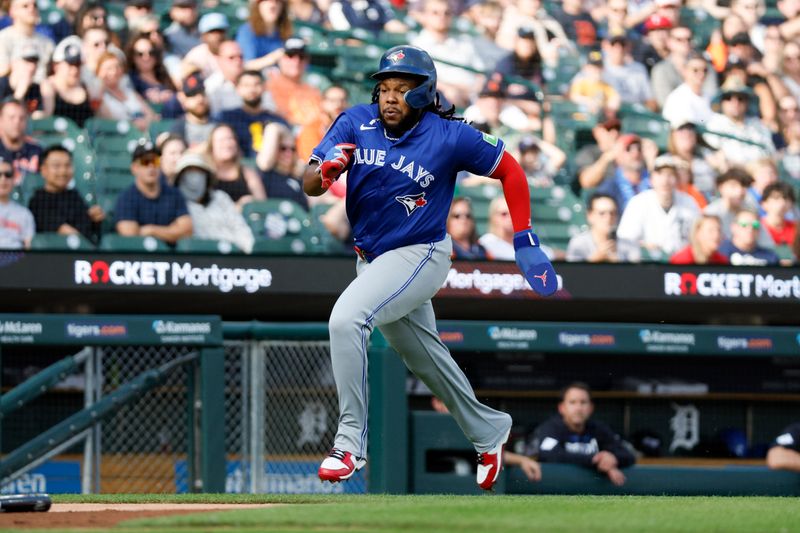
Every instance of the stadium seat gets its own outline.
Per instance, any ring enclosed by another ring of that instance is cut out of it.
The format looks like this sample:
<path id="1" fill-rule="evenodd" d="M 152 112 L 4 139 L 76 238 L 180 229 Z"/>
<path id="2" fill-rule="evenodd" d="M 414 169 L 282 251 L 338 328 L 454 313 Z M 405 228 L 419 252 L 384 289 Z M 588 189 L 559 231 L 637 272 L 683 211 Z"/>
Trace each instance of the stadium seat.
<path id="1" fill-rule="evenodd" d="M 160 134 L 170 131 L 175 121 L 170 119 L 161 119 L 150 124 L 149 129 L 149 133 L 150 139 L 154 142 Z"/>
<path id="2" fill-rule="evenodd" d="M 269 200 L 249 202 L 243 208 L 243 215 L 250 226 L 256 238 L 277 239 L 287 236 L 297 236 L 310 228 L 311 224 L 309 215 L 301 206 L 290 200 L 282 199 L 267 199 Z"/>
<path id="3" fill-rule="evenodd" d="M 310 210 L 311 232 L 315 236 L 319 251 L 327 255 L 340 255 L 352 253 L 352 248 L 332 235 L 321 221 L 320 218 L 331 206 L 331 204 L 318 204 L 311 206 Z"/>
<path id="4" fill-rule="evenodd" d="M 321 237 L 315 233 L 308 213 L 299 205 L 292 201 L 284 199 L 271 199 L 263 201 L 257 201 L 246 204 L 243 209 L 243 214 L 256 239 L 254 252 L 269 253 L 315 253 L 322 249 Z"/>
<path id="5" fill-rule="evenodd" d="M 134 236 L 122 236 L 114 233 L 104 234 L 101 240 L 99 248 L 104 251 L 119 252 L 170 252 L 170 248 L 165 242 L 150 236 L 146 237 Z"/>
<path id="6" fill-rule="evenodd" d="M 115 153 L 119 154 L 126 153 L 132 153 L 137 143 L 144 139 L 148 139 L 148 134 L 141 131 L 134 127 L 131 122 L 122 120 L 114 120 L 94 117 L 87 120 L 86 127 L 93 145 L 98 154 L 104 154 Z"/>
<path id="7" fill-rule="evenodd" d="M 36 233 L 31 242 L 31 249 L 36 250 L 79 250 L 81 251 L 94 250 L 95 246 L 85 237 L 79 234 L 63 235 L 56 233 Z"/>
<path id="8" fill-rule="evenodd" d="M 11 195 L 11 199 L 24 206 L 27 206 L 36 189 L 41 188 L 44 184 L 43 178 L 39 174 L 29 173 L 24 176 L 24 177 L 20 185 L 13 190 Z"/>
<path id="9" fill-rule="evenodd" d="M 779 258 L 782 260 L 796 261 L 797 259 L 794 254 L 791 246 L 785 245 L 775 246 L 775 251 Z"/>
<path id="10" fill-rule="evenodd" d="M 670 123 L 662 118 L 660 115 L 650 113 L 648 114 L 630 114 L 622 117 L 622 131 L 639 135 L 640 137 L 652 139 L 658 146 L 660 151 L 667 151 L 670 131 Z"/>
<path id="11" fill-rule="evenodd" d="M 302 255 L 310 252 L 309 247 L 309 243 L 304 239 L 297 237 L 289 237 L 278 239 L 257 239 L 254 244 L 253 254 L 287 254 Z"/>
<path id="12" fill-rule="evenodd" d="M 240 249 L 230 242 L 217 240 L 196 238 L 185 238 L 178 241 L 175 248 L 177 252 L 196 253 L 219 254 L 225 255 L 242 253 Z"/>
<path id="13" fill-rule="evenodd" d="M 60 140 L 66 148 L 73 150 L 75 145 L 89 145 L 89 139 L 86 131 L 78 126 L 71 119 L 64 117 L 56 116 L 28 120 L 27 130 L 28 134 L 34 137 L 43 146 L 54 144 Z"/>

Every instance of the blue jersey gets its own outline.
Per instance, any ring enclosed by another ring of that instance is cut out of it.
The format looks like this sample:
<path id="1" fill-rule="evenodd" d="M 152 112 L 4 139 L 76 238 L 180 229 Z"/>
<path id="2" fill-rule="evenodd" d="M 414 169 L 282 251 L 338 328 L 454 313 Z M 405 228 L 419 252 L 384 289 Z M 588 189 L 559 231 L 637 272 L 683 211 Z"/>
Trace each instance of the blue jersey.
<path id="1" fill-rule="evenodd" d="M 353 143 L 357 146 L 347 178 L 347 214 L 354 234 L 354 244 L 372 258 L 390 250 L 405 246 L 440 241 L 446 237 L 446 222 L 453 196 L 457 172 L 464 170 L 479 175 L 490 175 L 500 162 L 504 151 L 504 143 L 493 136 L 482 133 L 463 122 L 444 119 L 432 112 L 425 112 L 417 125 L 397 139 L 391 138 L 380 123 L 377 104 L 355 106 L 341 114 L 312 153 L 311 160 L 321 162 L 326 152 L 338 143 Z"/>

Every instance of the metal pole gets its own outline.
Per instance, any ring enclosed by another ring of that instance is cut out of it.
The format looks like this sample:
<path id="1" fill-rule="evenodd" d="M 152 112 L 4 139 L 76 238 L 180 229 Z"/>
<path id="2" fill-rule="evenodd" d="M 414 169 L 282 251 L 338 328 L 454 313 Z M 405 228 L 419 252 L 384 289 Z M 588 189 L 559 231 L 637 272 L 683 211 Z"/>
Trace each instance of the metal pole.
<path id="1" fill-rule="evenodd" d="M 98 422 L 92 427 L 92 431 L 94 440 L 94 477 L 93 492 L 99 493 L 101 490 L 101 473 L 102 451 L 102 423 Z M 95 352 L 94 362 L 95 366 L 95 381 L 93 387 L 94 402 L 98 402 L 102 398 L 103 394 L 104 375 L 103 366 L 104 352 L 102 348 L 97 348 Z"/>
<path id="2" fill-rule="evenodd" d="M 241 360 L 241 370 L 240 379 L 241 393 L 240 397 L 241 407 L 240 413 L 241 431 L 240 437 L 241 443 L 241 448 L 240 461 L 242 473 L 242 490 L 253 494 L 252 485 L 252 471 L 253 465 L 252 452 L 250 448 L 250 386 L 251 360 L 251 343 L 242 343 L 240 356 Z"/>
<path id="3" fill-rule="evenodd" d="M 91 493 L 91 485 L 93 470 L 93 428 L 86 432 L 84 441 L 82 477 L 81 480 L 81 490 L 82 494 L 87 494 Z M 84 407 L 87 408 L 94 404 L 95 371 L 94 373 L 94 355 L 95 351 L 88 347 L 86 349 L 92 350 L 92 355 L 85 360 L 84 367 Z"/>
<path id="4" fill-rule="evenodd" d="M 266 343 L 251 341 L 251 375 L 252 379 L 251 386 L 251 451 L 253 459 L 252 466 L 253 472 L 251 484 L 251 493 L 257 493 L 266 492 L 265 452 L 265 405 L 266 401 L 265 380 L 266 354 Z"/>

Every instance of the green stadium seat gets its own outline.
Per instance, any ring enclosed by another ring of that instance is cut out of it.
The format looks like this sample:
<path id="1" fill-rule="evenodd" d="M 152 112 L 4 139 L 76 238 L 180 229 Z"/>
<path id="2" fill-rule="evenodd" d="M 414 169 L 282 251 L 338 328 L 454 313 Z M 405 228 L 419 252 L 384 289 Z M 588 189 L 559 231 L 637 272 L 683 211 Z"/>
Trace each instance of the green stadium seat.
<path id="1" fill-rule="evenodd" d="M 99 248 L 104 251 L 121 252 L 170 252 L 170 248 L 165 242 L 150 236 L 146 237 L 134 236 L 123 236 L 113 233 L 102 235 Z"/>
<path id="2" fill-rule="evenodd" d="M 658 146 L 660 151 L 666 151 L 668 147 L 668 141 L 671 128 L 669 122 L 663 119 L 660 115 L 648 114 L 637 115 L 631 114 L 622 118 L 622 131 L 639 135 L 640 137 L 653 140 Z"/>
<path id="3" fill-rule="evenodd" d="M 217 240 L 196 238 L 192 237 L 179 240 L 176 244 L 176 252 L 196 253 L 219 254 L 225 255 L 242 253 L 240 249 L 230 242 Z"/>
<path id="4" fill-rule="evenodd" d="M 38 250 L 78 250 L 83 251 L 94 250 L 95 246 L 85 237 L 79 234 L 63 235 L 56 233 L 36 233 L 31 242 L 31 249 Z"/>
<path id="5" fill-rule="evenodd" d="M 277 239 L 257 239 L 254 244 L 253 254 L 287 254 L 302 255 L 311 252 L 309 242 L 304 239 L 297 237 L 289 237 Z"/>
<path id="6" fill-rule="evenodd" d="M 132 122 L 99 118 L 93 117 L 86 121 L 86 128 L 89 134 L 91 140 L 98 154 L 104 154 L 115 153 L 119 154 L 128 153 L 132 153 L 138 142 L 148 139 L 148 133 L 142 132 L 133 126 Z"/>
<path id="7" fill-rule="evenodd" d="M 159 135 L 165 132 L 169 132 L 176 120 L 166 119 L 161 119 L 150 124 L 149 131 L 149 135 L 151 140 L 155 141 Z"/>
<path id="8" fill-rule="evenodd" d="M 309 229 L 311 225 L 309 214 L 301 206 L 290 200 L 282 199 L 270 199 L 262 201 L 256 201 L 245 204 L 243 208 L 243 215 L 250 226 L 256 238 L 277 239 L 287 236 L 298 236 Z"/>
<path id="9" fill-rule="evenodd" d="M 781 260 L 798 261 L 794 254 L 791 246 L 785 245 L 775 246 L 775 251 L 778 256 Z"/>
<path id="10" fill-rule="evenodd" d="M 81 145 L 88 146 L 89 142 L 88 133 L 71 120 L 65 117 L 46 117 L 37 119 L 29 119 L 27 129 L 28 133 L 38 140 L 41 145 L 45 147 L 56 143 L 61 144 L 70 150 L 74 150 L 76 145 Z"/>
<path id="11" fill-rule="evenodd" d="M 503 194 L 502 187 L 493 185 L 487 184 L 485 185 L 459 186 L 456 192 L 456 196 L 465 196 L 474 202 L 487 200 L 489 201 Z"/>
<path id="12" fill-rule="evenodd" d="M 322 237 L 313 229 L 310 215 L 301 206 L 292 201 L 284 199 L 269 199 L 264 201 L 250 202 L 243 207 L 243 214 L 256 239 L 254 252 L 267 253 L 293 253 L 297 254 L 322 252 Z"/>
<path id="13" fill-rule="evenodd" d="M 568 94 L 571 81 L 581 68 L 582 64 L 581 58 L 577 56 L 565 55 L 558 59 L 558 64 L 555 68 L 549 67 L 543 68 L 543 77 L 545 81 L 547 94 L 562 96 Z"/>
<path id="14" fill-rule="evenodd" d="M 575 218 L 581 219 L 582 211 L 582 207 L 579 203 L 570 205 L 564 204 L 558 205 L 552 205 L 544 203 L 534 203 L 531 207 L 532 217 L 534 221 L 567 223 L 572 222 Z"/>

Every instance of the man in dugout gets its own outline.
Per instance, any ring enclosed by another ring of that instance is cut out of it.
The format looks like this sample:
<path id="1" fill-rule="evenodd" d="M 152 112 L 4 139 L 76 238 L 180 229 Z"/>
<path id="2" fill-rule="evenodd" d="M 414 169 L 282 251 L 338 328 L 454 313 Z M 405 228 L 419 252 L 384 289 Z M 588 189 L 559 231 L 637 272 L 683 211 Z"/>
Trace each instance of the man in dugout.
<path id="1" fill-rule="evenodd" d="M 563 463 L 575 464 L 594 469 L 607 476 L 614 485 L 620 486 L 624 484 L 626 478 L 621 469 L 635 464 L 635 457 L 625 442 L 604 423 L 590 420 L 594 407 L 588 385 L 578 382 L 574 382 L 562 389 L 561 400 L 558 406 L 559 413 L 541 424 L 534 430 L 531 455 L 537 456 L 540 462 Z"/>

